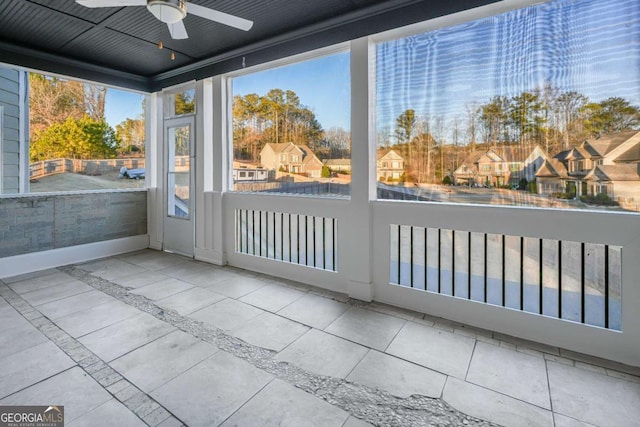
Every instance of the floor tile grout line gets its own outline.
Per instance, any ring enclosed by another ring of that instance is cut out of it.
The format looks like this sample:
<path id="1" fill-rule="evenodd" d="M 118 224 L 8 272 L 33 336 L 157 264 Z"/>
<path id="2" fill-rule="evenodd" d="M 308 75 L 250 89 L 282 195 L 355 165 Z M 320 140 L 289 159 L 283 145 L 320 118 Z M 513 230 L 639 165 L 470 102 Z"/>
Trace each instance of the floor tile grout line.
<path id="1" fill-rule="evenodd" d="M 452 376 L 452 377 L 471 385 L 476 386 L 483 389 L 506 397 L 534 407 L 548 412 L 553 414 L 553 411 L 551 409 L 543 407 L 537 404 L 526 401 L 520 398 L 509 395 L 502 391 L 496 390 L 484 385 Z"/>
<path id="2" fill-rule="evenodd" d="M 544 360 L 545 368 L 545 372 L 547 381 L 547 385 L 549 397 L 549 406 L 552 413 L 553 414 L 555 414 L 553 406 L 553 402 L 551 389 L 550 382 L 549 372 L 547 360 L 545 358 Z M 555 415 L 553 418 L 554 425 L 555 427 Z"/>
<path id="3" fill-rule="evenodd" d="M 475 354 L 476 349 L 478 344 L 478 340 L 476 339 L 474 339 L 474 343 L 470 358 L 469 357 L 469 362 L 465 371 L 464 380 L 464 381 L 468 381 L 467 380 L 472 361 Z"/>
<path id="4" fill-rule="evenodd" d="M 201 360 L 200 360 L 182 372 L 172 377 L 165 382 L 157 386 L 151 390 L 149 390 L 149 394 L 153 393 L 175 379 L 184 374 L 191 371 L 195 368 L 206 362 L 217 355 L 221 351 L 217 348 L 214 352 Z"/>
<path id="5" fill-rule="evenodd" d="M 142 311 L 141 313 L 133 314 L 130 316 L 116 321 L 107 325 L 99 327 L 95 329 L 74 337 L 70 334 L 71 337 L 79 342 L 82 342 L 79 340 L 95 332 L 101 331 L 107 328 L 118 324 L 131 319 L 144 313 Z M 88 311 L 96 307 L 92 307 L 81 311 Z M 52 322 L 57 324 L 55 320 L 51 320 Z M 58 326 L 59 328 L 64 330 L 62 327 Z M 73 314 L 80 313 L 78 312 L 72 313 Z M 60 319 L 55 319 L 58 320 Z"/>
<path id="6" fill-rule="evenodd" d="M 109 364 L 109 365 L 120 358 L 125 356 L 147 345 L 155 342 L 161 339 L 166 337 L 168 335 L 177 331 L 177 329 L 174 329 L 155 338 L 150 341 L 140 345 L 122 354 L 117 356 L 109 361 L 105 361 L 105 363 Z M 115 368 L 111 368 L 114 369 L 115 371 Z"/>
<path id="7" fill-rule="evenodd" d="M 379 351 L 372 348 L 367 348 L 367 350 L 363 355 L 353 367 L 344 377 L 345 379 L 351 375 L 358 367 L 367 356 L 368 355 L 373 351 Z"/>
<path id="8" fill-rule="evenodd" d="M 398 329 L 394 335 L 389 341 L 387 345 L 385 347 L 381 352 L 384 353 L 386 353 L 387 349 L 390 347 L 393 342 L 404 328 L 408 321 L 409 320 L 404 319 L 400 319 L 404 321 L 403 322 L 400 328 L 398 328 Z"/>
<path id="9" fill-rule="evenodd" d="M 25 295 L 23 294 L 17 294 L 22 298 L 34 308 L 47 304 L 60 301 L 67 298 L 83 294 L 89 292 L 90 292 L 94 289 L 89 289 L 91 290 L 87 290 L 73 294 L 64 296 L 62 297 L 51 300 L 35 305 L 34 305 L 21 295 Z M 47 288 L 42 288 L 45 289 L 49 289 Z M 35 291 L 30 291 L 33 292 L 37 292 Z M 57 286 L 59 285 L 55 285 L 53 286 Z M 31 292 L 26 292 L 29 293 Z"/>
<path id="10" fill-rule="evenodd" d="M 55 373 L 34 383 L 28 385 L 18 390 L 13 391 L 10 393 L 4 396 L 0 396 L 0 401 L 11 397 L 33 386 L 37 385 L 46 381 L 56 376 L 71 370 L 79 366 L 75 364 L 65 369 Z M 43 342 L 39 345 L 44 344 Z"/>
<path id="11" fill-rule="evenodd" d="M 20 314 L 30 309 L 36 311 L 41 315 L 33 319 L 25 319 L 45 336 L 49 341 L 55 345 L 68 357 L 74 362 L 74 367 L 79 367 L 101 387 L 136 416 L 148 425 L 156 425 L 172 417 L 183 424 L 179 419 L 162 405 L 128 380 L 80 342 L 57 325 L 4 283 L 0 281 L 0 296 Z M 150 402 L 167 412 L 167 416 L 161 419 L 158 423 L 150 424 L 144 417 L 151 414 L 140 414 L 134 410 Z M 116 395 L 120 392 L 112 393 L 108 387 L 121 381 L 127 382 L 129 388 L 135 389 L 136 393 L 129 398 L 123 399 Z M 106 369 L 113 371 L 117 379 L 110 383 L 103 380 L 112 376 L 112 374 L 97 378 L 97 373 Z M 131 398 L 142 396 L 142 402 L 134 408 L 130 408 L 127 403 Z M 87 368 L 96 364 L 101 365 L 100 369 L 90 372 Z M 27 305 L 25 309 L 20 309 L 11 300 Z M 83 367 L 82 361 L 95 361 Z M 12 298 L 6 299 L 7 294 Z M 47 328 L 54 330 L 47 332 Z M 54 335 L 57 331 L 59 336 Z M 81 353 L 79 355 L 73 352 Z"/>
<path id="12" fill-rule="evenodd" d="M 237 413 L 240 411 L 250 402 L 261 392 L 266 388 L 274 381 L 278 379 L 275 375 L 274 377 L 270 379 L 267 383 L 254 393 L 241 405 L 227 417 L 218 424 L 222 425 L 235 415 Z"/>
<path id="13" fill-rule="evenodd" d="M 71 295 L 67 297 L 58 300 L 52 301 L 50 302 L 52 303 L 54 302 L 59 303 L 57 302 L 62 302 L 63 300 L 75 297 L 79 295 L 85 294 L 91 292 L 100 292 L 95 289 L 91 289 L 91 290 L 77 294 Z M 44 306 L 45 305 L 50 304 L 49 302 L 33 306 L 33 307 L 39 311 L 40 311 L 40 307 Z M 83 311 L 84 310 L 79 310 L 77 311 L 71 312 L 64 315 L 65 316 L 60 316 L 55 319 L 58 319 L 67 316 L 67 315 L 75 313 L 79 311 Z M 114 301 L 105 301 L 107 302 L 103 302 L 91 307 L 95 307 L 112 302 Z"/>
<path id="14" fill-rule="evenodd" d="M 173 310 L 161 308 L 144 296 L 129 293 L 126 288 L 116 283 L 93 275 L 73 265 L 59 268 L 68 274 L 89 285 L 170 324 L 180 330 L 211 344 L 228 353 L 288 383 L 345 411 L 355 418 L 363 419 L 375 425 L 389 424 L 387 420 L 396 420 L 402 415 L 415 419 L 416 410 L 424 417 L 425 412 L 435 417 L 453 417 L 459 425 L 465 419 L 467 425 L 481 425 L 486 426 L 494 424 L 460 412 L 441 399 L 415 395 L 405 398 L 396 397 L 385 391 L 348 381 L 344 379 L 320 375 L 305 370 L 291 363 L 274 359 L 275 351 L 266 349 L 250 344 L 219 329 L 182 315 Z M 361 405 L 363 401 L 374 402 L 366 406 Z M 422 425 L 429 425 L 427 419 L 422 419 Z"/>

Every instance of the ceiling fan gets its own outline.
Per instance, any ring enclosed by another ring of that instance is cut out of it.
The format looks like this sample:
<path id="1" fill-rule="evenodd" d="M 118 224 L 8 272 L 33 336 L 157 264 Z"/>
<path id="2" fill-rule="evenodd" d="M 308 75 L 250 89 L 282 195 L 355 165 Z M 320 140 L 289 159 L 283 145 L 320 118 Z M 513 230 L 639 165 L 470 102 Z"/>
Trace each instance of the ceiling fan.
<path id="1" fill-rule="evenodd" d="M 134 6 L 146 6 L 149 11 L 158 19 L 167 24 L 170 34 L 173 39 L 187 39 L 188 35 L 182 19 L 188 14 L 194 15 L 242 30 L 247 31 L 253 26 L 253 22 L 249 20 L 208 8 L 182 0 L 76 0 L 77 3 L 83 6 L 92 8 Z"/>

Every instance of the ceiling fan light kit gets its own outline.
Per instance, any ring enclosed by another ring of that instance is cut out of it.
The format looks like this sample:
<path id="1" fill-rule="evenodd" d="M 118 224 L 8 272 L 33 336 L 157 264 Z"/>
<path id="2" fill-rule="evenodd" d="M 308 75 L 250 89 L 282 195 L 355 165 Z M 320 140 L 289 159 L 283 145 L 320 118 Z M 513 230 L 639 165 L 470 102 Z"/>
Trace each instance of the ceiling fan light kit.
<path id="1" fill-rule="evenodd" d="M 169 24 L 173 24 L 182 20 L 187 14 L 186 4 L 185 0 L 147 0 L 147 8 L 159 21 Z"/>

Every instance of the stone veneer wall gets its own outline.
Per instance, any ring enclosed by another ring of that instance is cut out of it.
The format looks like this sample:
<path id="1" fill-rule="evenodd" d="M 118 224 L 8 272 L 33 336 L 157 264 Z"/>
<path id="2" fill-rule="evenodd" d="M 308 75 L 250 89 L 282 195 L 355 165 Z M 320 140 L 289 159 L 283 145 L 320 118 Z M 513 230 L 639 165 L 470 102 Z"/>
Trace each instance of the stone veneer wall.
<path id="1" fill-rule="evenodd" d="M 147 191 L 119 191 L 75 194 L 33 195 L 10 197 L 0 197 L 0 258 L 120 238 L 147 234 Z"/>

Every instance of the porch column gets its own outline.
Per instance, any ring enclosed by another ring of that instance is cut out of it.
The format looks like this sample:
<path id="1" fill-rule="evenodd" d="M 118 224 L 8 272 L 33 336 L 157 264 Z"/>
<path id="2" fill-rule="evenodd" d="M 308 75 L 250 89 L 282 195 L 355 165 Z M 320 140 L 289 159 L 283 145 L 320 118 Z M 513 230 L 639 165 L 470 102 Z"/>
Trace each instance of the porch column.
<path id="1" fill-rule="evenodd" d="M 226 186 L 226 175 L 227 171 L 225 158 L 227 152 L 224 138 L 226 114 L 223 80 L 217 77 L 196 81 L 196 163 L 196 207 L 195 242 L 194 255 L 196 259 L 219 265 L 227 264 L 223 246 L 224 238 L 222 228 L 222 193 Z"/>
<path id="2" fill-rule="evenodd" d="M 373 299 L 372 268 L 372 216 L 370 202 L 376 198 L 375 99 L 375 79 L 371 69 L 375 66 L 375 49 L 366 37 L 351 41 L 351 131 L 352 135 L 351 154 L 352 173 L 351 200 L 348 219 L 345 224 L 341 224 L 338 231 L 340 236 L 340 268 L 344 270 L 348 279 L 347 292 L 351 297 L 367 301 Z"/>
<path id="3" fill-rule="evenodd" d="M 145 163 L 146 175 L 145 179 L 148 190 L 147 209 L 148 221 L 149 247 L 158 250 L 162 250 L 163 244 L 163 218 L 164 214 L 163 197 L 163 180 L 161 175 L 163 164 L 162 150 L 163 136 L 163 101 L 161 92 L 157 92 L 146 97 L 145 102 L 145 133 L 146 137 L 145 146 L 146 158 Z"/>

